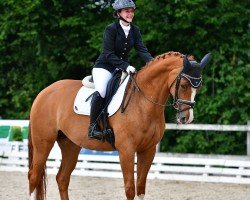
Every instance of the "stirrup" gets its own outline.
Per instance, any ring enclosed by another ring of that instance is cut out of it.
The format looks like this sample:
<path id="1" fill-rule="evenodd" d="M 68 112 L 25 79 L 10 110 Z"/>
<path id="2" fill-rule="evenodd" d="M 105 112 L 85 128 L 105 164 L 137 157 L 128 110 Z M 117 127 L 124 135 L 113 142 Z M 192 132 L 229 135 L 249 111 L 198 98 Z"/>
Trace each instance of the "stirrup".
<path id="1" fill-rule="evenodd" d="M 88 138 L 91 139 L 103 140 L 104 135 L 102 131 L 100 130 L 101 129 L 97 127 L 99 127 L 98 124 L 90 124 L 88 135 Z"/>

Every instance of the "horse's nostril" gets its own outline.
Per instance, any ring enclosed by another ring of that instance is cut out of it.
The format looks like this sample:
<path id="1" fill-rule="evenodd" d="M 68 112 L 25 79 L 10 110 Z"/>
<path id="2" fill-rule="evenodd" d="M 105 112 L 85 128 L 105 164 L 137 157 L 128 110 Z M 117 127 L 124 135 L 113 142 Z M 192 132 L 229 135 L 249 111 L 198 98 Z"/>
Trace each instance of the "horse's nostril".
<path id="1" fill-rule="evenodd" d="M 186 117 L 182 117 L 180 120 L 182 124 L 185 124 L 186 122 Z"/>

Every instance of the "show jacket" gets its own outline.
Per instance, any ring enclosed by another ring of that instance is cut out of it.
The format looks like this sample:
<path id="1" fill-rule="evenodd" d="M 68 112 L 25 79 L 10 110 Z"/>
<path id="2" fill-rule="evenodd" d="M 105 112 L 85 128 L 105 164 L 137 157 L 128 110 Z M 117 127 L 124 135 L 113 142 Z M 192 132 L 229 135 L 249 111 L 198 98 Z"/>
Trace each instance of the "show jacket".
<path id="1" fill-rule="evenodd" d="M 104 34 L 103 41 L 103 50 L 96 62 L 94 66 L 96 68 L 104 68 L 112 73 L 117 67 L 125 71 L 128 66 L 130 65 L 128 59 L 128 54 L 133 47 L 134 47 L 140 56 L 143 61 L 148 62 L 153 59 L 153 58 L 143 43 L 141 35 L 139 28 L 131 23 L 130 26 L 131 26 L 127 39 L 124 32 L 118 20 L 106 27 Z"/>

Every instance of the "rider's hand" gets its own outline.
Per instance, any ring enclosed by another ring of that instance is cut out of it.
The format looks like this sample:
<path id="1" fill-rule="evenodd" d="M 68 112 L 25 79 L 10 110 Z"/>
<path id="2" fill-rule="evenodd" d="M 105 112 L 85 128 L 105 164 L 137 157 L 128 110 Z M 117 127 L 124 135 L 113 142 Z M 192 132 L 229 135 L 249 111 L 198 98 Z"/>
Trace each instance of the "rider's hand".
<path id="1" fill-rule="evenodd" d="M 135 73 L 136 71 L 136 69 L 132 66 L 129 65 L 126 70 L 128 74 L 129 73 L 132 72 L 130 73 Z"/>

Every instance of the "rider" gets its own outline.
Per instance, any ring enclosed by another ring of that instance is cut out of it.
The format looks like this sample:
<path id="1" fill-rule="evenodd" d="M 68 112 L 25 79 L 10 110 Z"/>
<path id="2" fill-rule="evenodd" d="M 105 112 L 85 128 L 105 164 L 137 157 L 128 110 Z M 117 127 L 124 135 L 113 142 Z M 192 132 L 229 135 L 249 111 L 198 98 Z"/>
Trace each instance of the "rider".
<path id="1" fill-rule="evenodd" d="M 107 26 L 104 32 L 103 43 L 103 50 L 96 61 L 92 71 L 92 73 L 96 91 L 94 93 L 92 98 L 92 102 L 90 114 L 90 124 L 88 136 L 90 138 L 101 139 L 103 134 L 96 122 L 97 119 L 101 111 L 105 96 L 106 92 L 107 82 L 112 78 L 112 74 L 116 68 L 122 69 L 128 73 L 135 73 L 136 69 L 129 64 L 128 58 L 128 54 L 130 50 L 134 47 L 137 51 L 143 61 L 148 62 L 153 59 L 151 55 L 143 44 L 141 34 L 139 28 L 132 23 L 136 6 L 132 0 L 117 0 L 112 4 L 114 11 L 113 16 L 119 20 Z"/>

